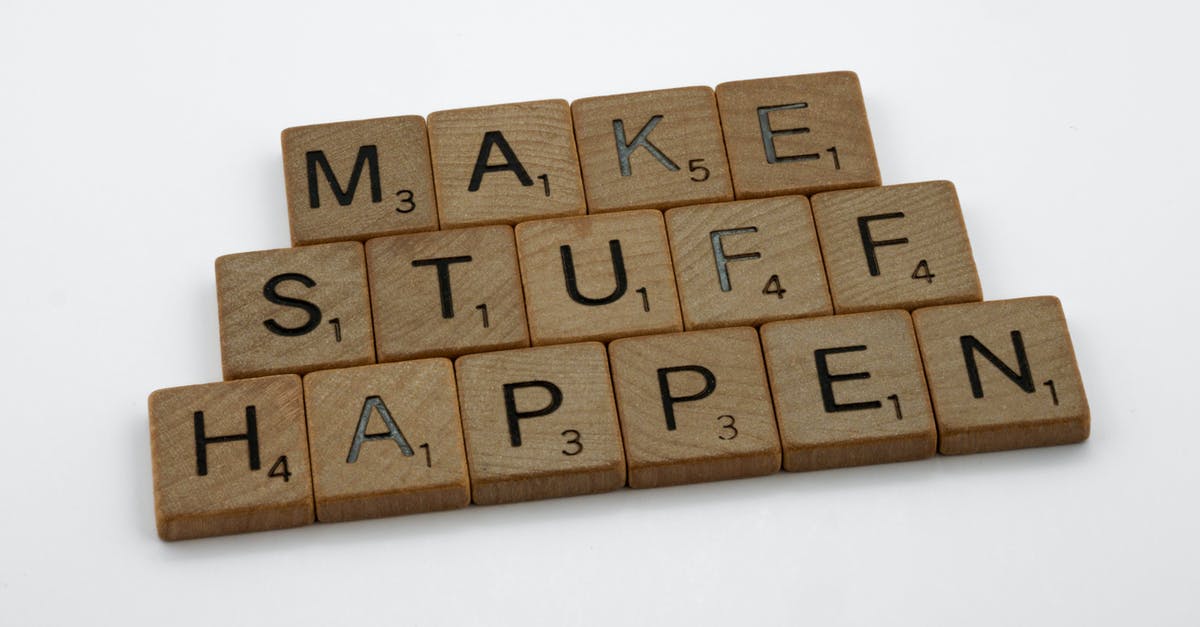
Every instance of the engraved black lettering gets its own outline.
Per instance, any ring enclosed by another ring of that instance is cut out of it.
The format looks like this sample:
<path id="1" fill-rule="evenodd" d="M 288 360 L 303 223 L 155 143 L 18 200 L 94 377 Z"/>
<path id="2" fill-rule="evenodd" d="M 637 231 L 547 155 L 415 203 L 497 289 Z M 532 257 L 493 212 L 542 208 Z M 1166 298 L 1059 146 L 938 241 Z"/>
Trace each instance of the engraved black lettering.
<path id="1" fill-rule="evenodd" d="M 1005 376 L 1016 384 L 1024 391 L 1031 394 L 1036 391 L 1033 375 L 1027 357 L 1022 336 L 1019 330 L 1012 330 L 1010 335 L 1018 365 L 1019 372 L 1015 371 L 972 335 L 965 335 L 960 337 L 960 343 L 974 398 L 983 398 L 984 393 L 975 357 L 976 352 L 983 356 Z"/>
<path id="2" fill-rule="evenodd" d="M 840 374 L 831 374 L 829 369 L 828 360 L 828 355 L 855 352 L 866 351 L 867 347 L 863 345 L 857 345 L 814 350 L 816 366 L 825 412 L 829 413 L 880 408 L 882 404 L 879 400 L 844 403 L 838 403 L 834 395 L 833 384 L 840 381 L 865 380 L 871 377 L 870 372 L 860 372 Z"/>
<path id="3" fill-rule="evenodd" d="M 259 470 L 260 465 L 256 410 L 254 404 L 245 408 L 246 433 L 240 434 L 206 437 L 204 413 L 200 411 L 194 411 L 194 430 L 197 472 L 200 477 L 208 475 L 207 454 L 207 448 L 209 444 L 241 441 L 247 441 L 249 460 L 249 470 L 254 471 Z"/>
<path id="4" fill-rule="evenodd" d="M 757 107 L 757 112 L 765 155 L 768 163 L 803 161 L 816 160 L 820 159 L 820 153 L 808 153 L 792 155 L 778 155 L 774 141 L 774 136 L 781 135 L 807 134 L 811 131 L 808 127 L 801 127 L 786 129 L 775 129 L 771 127 L 769 117 L 773 111 L 805 109 L 809 106 L 804 102 L 781 105 Z"/>
<path id="5" fill-rule="evenodd" d="M 500 131 L 488 131 L 484 135 L 467 191 L 474 192 L 479 190 L 484 174 L 493 172 L 510 171 L 516 176 L 522 186 L 533 186 L 533 181 Z M 489 164 L 490 157 L 493 147 L 499 150 L 505 161 L 499 164 Z"/>
<path id="6" fill-rule="evenodd" d="M 684 365 L 675 367 L 661 368 L 657 370 L 657 375 L 666 423 L 667 430 L 676 430 L 674 406 L 679 403 L 695 401 L 708 397 L 716 390 L 717 381 L 712 371 L 705 367 L 698 365 Z M 700 375 L 704 381 L 704 386 L 701 391 L 691 394 L 677 396 L 672 394 L 669 377 L 673 373 L 689 372 Z"/>
<path id="7" fill-rule="evenodd" d="M 894 213 L 878 214 L 858 217 L 857 220 L 860 236 L 867 261 L 870 276 L 880 276 L 880 270 L 876 253 L 876 247 L 887 246 L 907 244 L 909 240 L 905 238 L 882 240 L 874 240 L 870 230 L 870 222 L 874 221 L 904 218 L 905 214 L 901 212 L 892 212 Z"/>
<path id="8" fill-rule="evenodd" d="M 758 229 L 754 226 L 738 228 L 718 230 L 710 232 L 710 239 L 721 291 L 728 292 L 732 289 L 727 267 L 728 262 L 739 260 L 759 259 L 762 255 L 758 252 L 745 253 L 730 255 L 726 254 L 723 245 L 722 237 L 730 235 L 750 233 L 756 233 Z"/>
<path id="9" fill-rule="evenodd" d="M 377 149 L 375 145 L 360 146 L 347 186 L 343 189 L 323 151 L 310 151 L 306 153 L 307 174 L 310 208 L 320 208 L 320 198 L 318 176 L 318 167 L 327 181 L 339 205 L 346 206 L 352 203 L 365 166 L 370 180 L 371 198 L 373 203 L 377 203 L 382 201 L 382 191 L 380 181 Z"/>
<path id="10" fill-rule="evenodd" d="M 441 314 L 444 319 L 454 318 L 454 312 L 450 273 L 450 264 L 472 262 L 472 256 L 456 256 L 454 257 L 435 258 L 415 260 L 411 262 L 413 267 L 435 266 L 437 276 L 441 310 Z"/>
<path id="11" fill-rule="evenodd" d="M 277 335 L 288 337 L 302 336 L 316 329 L 320 324 L 322 317 L 322 311 L 313 303 L 305 300 L 278 295 L 277 290 L 280 284 L 289 281 L 297 282 L 306 287 L 311 288 L 316 286 L 316 282 L 308 276 L 298 273 L 284 273 L 271 278 L 263 287 L 263 296 L 269 301 L 275 304 L 301 309 L 309 316 L 305 323 L 297 327 L 285 327 L 281 325 L 272 318 L 263 322 L 264 326 L 271 332 Z"/>
<path id="12" fill-rule="evenodd" d="M 396 423 L 383 400 L 378 396 L 370 396 L 365 398 L 356 430 L 346 462 L 353 463 L 357 462 L 362 444 L 367 441 L 384 440 L 391 440 L 395 442 L 404 456 L 409 457 L 414 455 L 414 451 Z M 366 431 L 373 413 L 378 413 L 388 431 L 386 432 L 369 434 Z"/>
<path id="13" fill-rule="evenodd" d="M 582 295 L 579 290 L 577 282 L 572 250 L 569 245 L 560 245 L 560 254 L 567 292 L 571 299 L 578 303 L 589 306 L 597 306 L 609 304 L 616 301 L 624 295 L 628 286 L 626 271 L 624 266 L 621 245 L 619 240 L 609 240 L 609 245 L 615 282 L 615 287 L 609 295 L 598 298 L 593 298 Z"/>
<path id="14" fill-rule="evenodd" d="M 612 120 L 619 163 L 622 176 L 632 176 L 630 156 L 638 147 L 644 148 L 669 171 L 679 171 L 679 166 L 668 157 L 651 142 L 648 137 L 650 133 L 664 117 L 660 115 L 654 115 L 650 119 L 635 136 L 632 142 L 627 142 L 623 119 Z"/>
<path id="15" fill-rule="evenodd" d="M 511 446 L 519 448 L 522 444 L 520 429 L 520 420 L 545 416 L 558 410 L 562 404 L 563 398 L 561 389 L 552 382 L 543 380 L 532 380 L 523 382 L 507 383 L 503 385 L 503 389 Z M 550 402 L 542 408 L 523 411 L 517 409 L 515 390 L 540 387 L 550 395 Z"/>

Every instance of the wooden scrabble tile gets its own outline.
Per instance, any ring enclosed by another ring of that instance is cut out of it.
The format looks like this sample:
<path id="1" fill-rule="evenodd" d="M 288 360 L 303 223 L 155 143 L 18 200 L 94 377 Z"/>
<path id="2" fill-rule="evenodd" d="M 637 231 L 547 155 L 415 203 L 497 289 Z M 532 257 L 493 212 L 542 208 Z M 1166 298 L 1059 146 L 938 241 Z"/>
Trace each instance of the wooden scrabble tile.
<path id="1" fill-rule="evenodd" d="M 565 100 L 547 100 L 435 112 L 429 115 L 430 140 L 441 228 L 493 224 L 514 224 L 524 220 L 586 214 L 586 208 L 569 105 Z"/>
<path id="2" fill-rule="evenodd" d="M 590 340 L 606 340 L 633 335 L 682 330 L 682 326 L 671 261 L 662 214 L 654 210 L 607 215 L 524 222 L 515 228 L 532 343 L 538 345 Z"/>
<path id="3" fill-rule="evenodd" d="M 223 256 L 215 260 L 223 373 L 226 380 L 282 373 L 301 373 L 322 369 L 374 363 L 375 357 L 363 248 L 359 242 L 343 242 L 314 246 L 243 253 Z"/>
<path id="4" fill-rule="evenodd" d="M 810 194 L 822 191 L 879 185 L 881 180 L 859 81 L 854 72 L 832 72 L 729 82 L 717 86 L 716 93 L 735 192 L 738 198 L 751 198 L 791 194 Z"/>
<path id="5" fill-rule="evenodd" d="M 921 307 L 982 300 L 982 292 L 954 185 L 946 181 L 927 182 L 816 194 L 812 199 L 813 213 L 822 246 L 835 312 L 842 313 L 901 308 L 911 310 Z"/>
<path id="6" fill-rule="evenodd" d="M 368 241 L 366 248 L 377 348 L 380 361 L 392 361 L 431 356 L 454 356 L 465 353 L 528 346 L 529 338 L 512 227 L 503 225 L 488 226 L 390 237 Z"/>
<path id="7" fill-rule="evenodd" d="M 1062 308 L 1057 298 L 1048 296 L 935 307 L 914 312 L 913 317 L 939 430 L 939 451 L 944 454 L 960 454 L 1081 442 L 1089 437 L 1090 413 Z"/>
<path id="8" fill-rule="evenodd" d="M 781 460 L 780 442 L 761 354 L 758 333 L 752 328 L 743 327 L 620 339 L 609 344 L 609 354 L 628 467 L 629 487 L 644 488 L 763 475 L 779 471 Z"/>
<path id="9" fill-rule="evenodd" d="M 665 214 L 685 328 L 694 329 L 756 324 L 779 319 L 832 314 L 832 309 L 818 242 L 807 199 L 801 195 L 674 208 Z"/>
<path id="10" fill-rule="evenodd" d="M 438 222 L 425 122 L 419 115 L 384 118 L 296 127 L 283 130 L 282 139 L 285 180 L 293 246 L 344 240 L 363 240 L 378 236 L 438 229 Z"/>
<path id="11" fill-rule="evenodd" d="M 790 472 L 930 458 L 937 450 L 937 431 L 909 313 L 895 310 L 860 314 L 774 322 L 764 325 L 760 331 L 783 448 L 783 467 Z"/>
<path id="12" fill-rule="evenodd" d="M 584 98 L 571 104 L 589 213 L 668 207 L 734 199 L 715 98 L 710 87 L 688 87 L 609 96 Z"/>
<path id="13" fill-rule="evenodd" d="M 437 358 L 309 373 L 304 381 L 317 517 L 322 523 L 398 515 L 465 507 L 470 502 L 470 490 L 452 365 L 449 360 Z"/>
<path id="14" fill-rule="evenodd" d="M 280 375 L 249 380 L 188 386 L 157 390 L 148 399 L 157 530 L 163 540 L 176 540 L 307 525 L 313 522 L 313 498 L 310 478 L 304 408 L 300 376 Z"/>
<path id="15" fill-rule="evenodd" d="M 625 484 L 625 463 L 605 350 L 601 343 L 582 343 L 462 356 L 455 362 L 474 503 L 492 504 L 603 492 L 617 489 Z"/>

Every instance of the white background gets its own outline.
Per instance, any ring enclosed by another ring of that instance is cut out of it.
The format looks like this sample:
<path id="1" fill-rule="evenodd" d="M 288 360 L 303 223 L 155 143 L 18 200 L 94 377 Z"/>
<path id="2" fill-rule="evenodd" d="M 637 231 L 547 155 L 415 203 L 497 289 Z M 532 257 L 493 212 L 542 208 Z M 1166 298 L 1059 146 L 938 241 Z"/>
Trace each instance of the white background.
<path id="1" fill-rule="evenodd" d="M 3 0 L 0 14 L 0 624 L 161 623 L 218 625 L 385 624 L 1197 624 L 1200 547 L 1197 368 L 1198 114 L 1196 13 L 1192 3 L 1008 2 L 986 5 L 881 3 L 619 3 L 453 6 L 450 2 L 361 4 L 104 2 L 73 5 Z M 213 259 L 222 254 L 289 244 L 278 134 L 286 126 L 554 97 L 568 98 L 837 69 L 860 73 L 885 184 L 944 178 L 957 184 L 987 298 L 1055 294 L 1063 299 L 1093 413 L 1093 437 L 1079 445 L 567 499 L 167 544 L 155 536 L 145 400 L 153 389 L 220 379 Z"/>

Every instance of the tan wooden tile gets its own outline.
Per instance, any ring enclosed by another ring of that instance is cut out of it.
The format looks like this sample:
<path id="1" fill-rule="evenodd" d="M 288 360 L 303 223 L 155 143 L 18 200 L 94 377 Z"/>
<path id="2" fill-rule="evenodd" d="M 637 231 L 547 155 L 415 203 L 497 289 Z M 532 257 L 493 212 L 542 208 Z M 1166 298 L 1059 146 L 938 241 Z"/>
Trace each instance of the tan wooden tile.
<path id="1" fill-rule="evenodd" d="M 803 195 L 674 208 L 665 214 L 685 328 L 693 329 L 759 324 L 770 320 L 832 314 L 832 308 L 819 246 L 807 199 Z"/>
<path id="2" fill-rule="evenodd" d="M 935 307 L 914 312 L 913 317 L 938 425 L 941 454 L 960 454 L 1081 442 L 1089 436 L 1090 424 L 1089 408 L 1060 302 L 1053 296 L 1036 297 Z"/>
<path id="3" fill-rule="evenodd" d="M 322 369 L 374 363 L 375 357 L 363 248 L 359 242 L 343 242 L 297 248 L 260 251 L 222 256 L 215 261 L 223 372 L 226 380 L 282 373 L 301 373 Z"/>
<path id="4" fill-rule="evenodd" d="M 538 345 L 590 340 L 606 340 L 633 335 L 683 330 L 662 213 L 655 211 L 641 211 L 617 214 L 525 222 L 515 228 L 532 343 Z"/>
<path id="5" fill-rule="evenodd" d="M 452 364 L 446 359 L 437 358 L 309 373 L 304 382 L 317 518 L 324 523 L 416 513 L 466 507 L 471 497 Z"/>
<path id="6" fill-rule="evenodd" d="M 753 328 L 742 327 L 621 339 L 609 344 L 609 354 L 628 467 L 628 484 L 635 489 L 763 475 L 779 471 L 781 460 L 780 442 L 761 354 L 758 334 Z"/>
<path id="7" fill-rule="evenodd" d="M 822 191 L 879 185 L 881 180 L 859 81 L 854 72 L 832 72 L 729 82 L 717 86 L 716 93 L 735 192 L 738 198 L 752 198 L 790 194 L 810 194 Z"/>
<path id="8" fill-rule="evenodd" d="M 604 345 L 597 343 L 583 343 L 470 355 L 458 358 L 456 367 L 474 503 L 492 504 L 602 492 L 617 489 L 625 484 L 625 463 Z"/>
<path id="9" fill-rule="evenodd" d="M 282 375 L 263 378 L 162 389 L 151 394 L 148 401 L 157 530 L 163 540 L 176 540 L 299 526 L 313 523 L 313 500 L 300 376 Z"/>
<path id="10" fill-rule="evenodd" d="M 817 194 L 812 199 L 814 217 L 821 242 L 835 311 L 842 313 L 901 308 L 910 310 L 929 306 L 982 300 L 981 287 L 954 185 L 946 181 L 927 182 Z"/>
<path id="11" fill-rule="evenodd" d="M 438 229 L 437 212 L 425 122 L 419 115 L 394 117 L 295 127 L 282 132 L 283 159 L 292 241 L 295 246 L 343 240 L 361 240 L 385 235 Z"/>
<path id="12" fill-rule="evenodd" d="M 802 471 L 930 458 L 937 450 L 937 431 L 909 313 L 896 310 L 768 323 L 760 331 L 782 441 L 784 470 Z"/>
<path id="13" fill-rule="evenodd" d="M 495 224 L 514 224 L 524 220 L 586 214 L 586 208 L 569 105 L 565 100 L 546 100 L 434 112 L 429 117 L 431 149 L 442 228 Z"/>
<path id="14" fill-rule="evenodd" d="M 513 231 L 508 225 L 489 226 L 396 236 L 368 241 L 366 248 L 379 361 L 392 361 L 432 356 L 455 356 L 465 353 L 528 346 L 529 341 Z"/>
<path id="15" fill-rule="evenodd" d="M 715 99 L 710 87 L 687 87 L 609 96 L 584 98 L 571 103 L 589 214 L 631 209 L 660 209 L 675 206 L 734 199 Z"/>

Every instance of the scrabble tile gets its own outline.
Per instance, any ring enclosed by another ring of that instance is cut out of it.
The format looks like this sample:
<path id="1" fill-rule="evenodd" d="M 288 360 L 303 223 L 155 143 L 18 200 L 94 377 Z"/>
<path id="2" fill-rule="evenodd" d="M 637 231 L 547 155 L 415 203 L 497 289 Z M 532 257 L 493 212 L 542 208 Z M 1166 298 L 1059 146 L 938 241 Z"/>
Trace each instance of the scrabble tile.
<path id="1" fill-rule="evenodd" d="M 927 182 L 817 194 L 812 198 L 813 214 L 821 242 L 835 311 L 841 313 L 901 308 L 910 310 L 935 305 L 977 301 L 982 300 L 982 292 L 954 185 L 946 181 Z"/>
<path id="2" fill-rule="evenodd" d="M 429 115 L 430 140 L 441 228 L 497 224 L 514 224 L 524 220 L 586 214 L 586 208 L 569 105 L 565 100 L 547 100 L 435 112 Z"/>
<path id="3" fill-rule="evenodd" d="M 361 240 L 386 235 L 438 229 L 437 212 L 425 122 L 419 115 L 384 118 L 296 127 L 283 130 L 282 139 L 285 180 L 293 246 L 344 240 Z"/>
<path id="4" fill-rule="evenodd" d="M 779 321 L 764 325 L 760 331 L 783 448 L 783 468 L 791 472 L 929 458 L 936 452 L 937 431 L 909 313 L 895 310 L 800 320 Z"/>
<path id="5" fill-rule="evenodd" d="M 790 194 L 810 194 L 822 191 L 879 185 L 881 180 L 859 81 L 854 72 L 833 72 L 728 82 L 717 86 L 716 93 L 736 198 L 752 198 Z"/>
<path id="6" fill-rule="evenodd" d="M 1081 442 L 1090 435 L 1090 413 L 1062 308 L 1057 298 L 1048 296 L 934 307 L 914 312 L 913 317 L 939 430 L 939 451 L 944 454 L 961 454 Z"/>
<path id="7" fill-rule="evenodd" d="M 215 260 L 223 371 L 225 380 L 284 373 L 301 373 L 322 369 L 373 363 L 375 359 L 370 308 L 362 243 L 343 242 L 297 248 L 272 250 L 226 255 Z"/>
<path id="8" fill-rule="evenodd" d="M 464 356 L 455 361 L 474 503 L 492 504 L 604 492 L 624 486 L 625 464 L 604 345 L 595 342 L 505 351 Z"/>
<path id="9" fill-rule="evenodd" d="M 632 335 L 683 330 L 662 214 L 654 210 L 607 215 L 524 222 L 515 228 L 532 343 L 538 345 L 590 340 L 606 340 Z"/>
<path id="10" fill-rule="evenodd" d="M 645 488 L 770 474 L 780 469 L 781 448 L 757 334 L 753 328 L 742 327 L 621 339 L 609 344 L 609 354 L 628 467 L 629 487 Z"/>
<path id="11" fill-rule="evenodd" d="M 471 498 L 452 364 L 446 359 L 430 359 L 315 372 L 303 377 L 318 521 L 331 522 L 407 514 L 465 507 Z"/>
<path id="12" fill-rule="evenodd" d="M 512 227 L 496 225 L 429 233 L 396 236 L 368 241 L 366 248 L 379 361 L 392 361 L 431 356 L 454 356 L 465 353 L 528 346 L 529 340 Z"/>
<path id="13" fill-rule="evenodd" d="M 176 540 L 308 525 L 313 522 L 313 498 L 310 478 L 304 408 L 300 376 L 280 375 L 248 380 L 161 389 L 151 394 L 148 402 L 157 530 L 163 540 Z"/>
<path id="14" fill-rule="evenodd" d="M 589 214 L 631 209 L 660 209 L 674 206 L 731 200 L 733 196 L 718 112 L 712 89 L 708 87 L 688 87 L 609 96 L 583 98 L 571 104 Z"/>
<path id="15" fill-rule="evenodd" d="M 807 199 L 803 195 L 731 202 L 670 209 L 665 215 L 685 327 L 689 330 L 718 327 L 759 324 L 770 320 L 832 314 L 832 309 L 818 242 Z"/>

